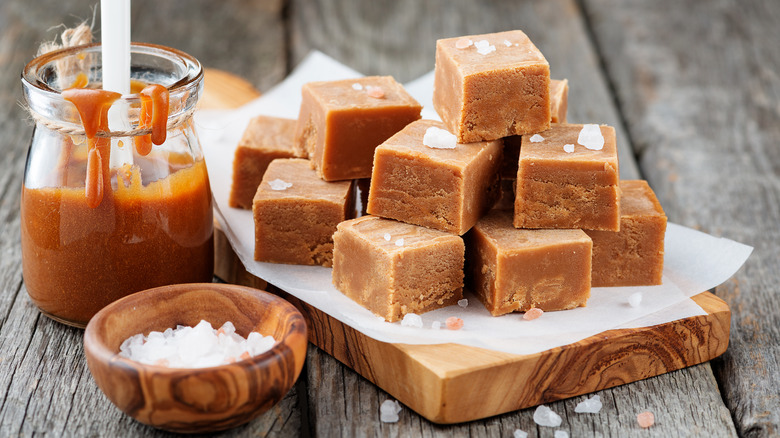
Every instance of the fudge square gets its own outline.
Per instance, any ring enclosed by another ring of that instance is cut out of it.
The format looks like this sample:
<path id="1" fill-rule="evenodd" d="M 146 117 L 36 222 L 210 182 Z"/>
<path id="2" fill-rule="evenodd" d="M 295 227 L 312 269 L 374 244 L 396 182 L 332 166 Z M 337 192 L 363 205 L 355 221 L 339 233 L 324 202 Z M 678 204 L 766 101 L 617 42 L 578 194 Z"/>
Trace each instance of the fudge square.
<path id="1" fill-rule="evenodd" d="M 327 181 L 367 178 L 371 178 L 374 149 L 409 123 L 420 118 L 421 105 L 413 98 L 390 76 L 306 83 L 302 88 L 302 100 L 296 132 L 295 149 L 300 156 L 308 156 L 320 177 Z"/>
<path id="2" fill-rule="evenodd" d="M 233 178 L 229 201 L 229 205 L 236 208 L 251 209 L 254 196 L 265 172 L 270 162 L 277 158 L 291 158 L 295 157 L 292 147 L 297 120 L 263 116 L 257 116 L 250 121 L 237 147 L 233 164 Z"/>
<path id="3" fill-rule="evenodd" d="M 550 93 L 551 115 L 551 123 L 567 123 L 568 94 L 569 88 L 567 79 L 561 80 L 550 80 Z"/>
<path id="4" fill-rule="evenodd" d="M 467 267 L 466 284 L 479 298 L 491 314 L 496 316 L 516 311 L 526 311 L 534 307 L 546 311 L 571 309 L 585 305 L 590 295 L 592 241 L 582 230 L 568 229 L 516 229 L 512 222 L 512 212 L 494 209 L 479 221 L 465 237 L 467 252 Z"/>
<path id="5" fill-rule="evenodd" d="M 554 124 L 549 130 L 533 135 L 523 135 L 519 158 L 519 166 L 517 175 L 514 225 L 519 228 L 573 228 L 618 231 L 620 226 L 618 159 L 614 128 L 604 125 Z"/>
<path id="6" fill-rule="evenodd" d="M 338 223 L 350 218 L 354 209 L 352 198 L 352 181 L 326 182 L 321 180 L 311 168 L 308 159 L 278 159 L 271 162 L 256 193 L 253 202 L 253 211 L 255 227 L 255 260 L 275 263 L 332 266 L 333 243 L 332 236 Z"/>
<path id="7" fill-rule="evenodd" d="M 550 88 L 549 65 L 544 56 L 521 30 L 437 40 L 434 80 L 433 106 L 451 131 L 457 136 L 460 143 L 467 143 L 543 131 L 550 127 Z"/>
<path id="8" fill-rule="evenodd" d="M 334 236 L 333 285 L 348 297 L 390 322 L 398 321 L 407 313 L 421 313 L 453 304 L 462 298 L 464 257 L 465 247 L 462 239 L 452 234 L 373 216 L 365 216 L 340 223 Z"/>
<path id="9" fill-rule="evenodd" d="M 661 206 L 647 182 L 642 180 L 625 180 L 620 182 L 621 196 L 620 232 L 598 231 L 586 231 L 593 241 L 592 287 L 613 286 L 641 286 L 661 284 L 664 258 L 664 241 L 667 219 Z"/>
<path id="10" fill-rule="evenodd" d="M 454 136 L 445 130 L 445 126 L 440 121 L 420 120 L 410 124 L 376 149 L 367 210 L 370 214 L 462 235 L 493 205 L 500 195 L 498 169 L 501 162 L 502 146 L 501 140 L 456 145 Z M 451 140 L 450 148 L 441 148 L 435 141 L 431 144 L 438 147 L 425 146 L 426 136 L 432 136 L 441 135 Z"/>

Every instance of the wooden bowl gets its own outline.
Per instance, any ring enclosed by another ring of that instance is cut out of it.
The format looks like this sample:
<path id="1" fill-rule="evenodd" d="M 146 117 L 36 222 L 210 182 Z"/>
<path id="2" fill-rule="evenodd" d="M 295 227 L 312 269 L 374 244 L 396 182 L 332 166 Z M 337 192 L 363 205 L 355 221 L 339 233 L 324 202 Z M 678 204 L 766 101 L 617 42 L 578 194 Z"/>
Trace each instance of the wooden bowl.
<path id="1" fill-rule="evenodd" d="M 307 343 L 307 330 L 303 316 L 293 305 L 274 295 L 255 289 L 235 285 L 202 283 L 198 284 L 180 284 L 149 289 L 123 298 L 105 307 L 92 318 L 85 331 L 84 344 L 88 366 L 99 387 L 117 407 L 140 422 L 165 430 L 184 433 L 200 433 L 224 430 L 246 423 L 269 409 L 284 397 L 299 376 L 305 359 Z M 233 322 L 237 333 L 245 337 L 252 331 L 273 336 L 277 343 L 270 351 L 232 364 L 200 369 L 179 369 L 144 364 L 118 356 L 120 344 L 131 335 L 174 328 L 178 325 L 195 326 L 202 318 L 217 328 L 227 321 Z"/>

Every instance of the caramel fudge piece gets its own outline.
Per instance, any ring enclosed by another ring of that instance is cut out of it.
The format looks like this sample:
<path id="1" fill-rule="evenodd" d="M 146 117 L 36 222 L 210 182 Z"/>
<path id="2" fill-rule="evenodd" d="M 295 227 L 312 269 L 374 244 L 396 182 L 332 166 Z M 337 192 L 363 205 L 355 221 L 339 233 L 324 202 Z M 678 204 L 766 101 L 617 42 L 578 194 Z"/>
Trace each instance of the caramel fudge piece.
<path id="1" fill-rule="evenodd" d="M 592 287 L 613 286 L 641 286 L 661 284 L 664 258 L 664 241 L 667 219 L 661 206 L 652 190 L 645 180 L 625 180 L 620 182 L 621 196 L 620 232 L 598 231 L 586 231 L 593 241 Z"/>
<path id="2" fill-rule="evenodd" d="M 492 315 L 496 316 L 516 311 L 526 311 L 534 307 L 547 311 L 571 309 L 585 305 L 590 295 L 592 241 L 582 230 L 561 229 L 528 230 L 514 228 L 511 211 L 493 210 L 477 223 L 465 237 L 467 252 L 467 286 L 473 290 Z"/>
<path id="3" fill-rule="evenodd" d="M 452 234 L 372 216 L 365 216 L 340 223 L 334 236 L 333 285 L 348 297 L 390 322 L 401 320 L 406 313 L 421 313 L 453 304 L 462 298 L 464 255 L 465 249 L 463 239 Z"/>
<path id="4" fill-rule="evenodd" d="M 277 263 L 332 266 L 333 242 L 332 237 L 338 223 L 350 218 L 354 208 L 352 198 L 351 181 L 329 183 L 321 180 L 311 168 L 308 159 L 278 159 L 271 162 L 256 193 L 253 202 L 253 211 L 255 226 L 255 260 Z"/>
<path id="5" fill-rule="evenodd" d="M 434 108 L 451 131 L 457 136 L 460 143 L 493 140 L 508 136 L 540 132 L 550 127 L 550 89 L 549 65 L 543 55 L 522 31 L 516 30 L 505 32 L 437 40 L 433 102 Z"/>
<path id="6" fill-rule="evenodd" d="M 270 162 L 277 158 L 291 158 L 295 157 L 292 146 L 297 120 L 263 116 L 257 116 L 250 121 L 237 147 L 233 164 L 233 179 L 229 201 L 229 205 L 236 208 L 251 209 L 254 195 Z"/>
<path id="7" fill-rule="evenodd" d="M 306 83 L 302 88 L 302 99 L 294 146 L 297 154 L 309 157 L 319 176 L 327 181 L 367 178 L 371 177 L 374 149 L 379 145 L 412 121 L 420 119 L 421 105 L 414 99 L 390 76 Z"/>
<path id="8" fill-rule="evenodd" d="M 420 120 L 409 125 L 376 149 L 367 212 L 371 214 L 462 235 L 493 205 L 499 196 L 498 177 L 498 168 L 501 162 L 502 144 L 501 140 L 466 144 L 455 144 L 455 137 L 444 130 L 444 126 L 440 121 Z M 430 147 L 425 145 L 426 132 L 430 136 L 442 135 L 452 140 L 451 148 Z"/>
<path id="9" fill-rule="evenodd" d="M 550 93 L 551 115 L 551 123 L 567 123 L 568 92 L 569 90 L 567 78 L 562 80 L 550 80 Z"/>
<path id="10" fill-rule="evenodd" d="M 620 226 L 618 160 L 614 128 L 604 125 L 554 124 L 549 130 L 533 135 L 526 135 L 522 137 L 517 178 L 514 225 L 519 228 L 575 228 L 599 230 L 618 231 Z"/>

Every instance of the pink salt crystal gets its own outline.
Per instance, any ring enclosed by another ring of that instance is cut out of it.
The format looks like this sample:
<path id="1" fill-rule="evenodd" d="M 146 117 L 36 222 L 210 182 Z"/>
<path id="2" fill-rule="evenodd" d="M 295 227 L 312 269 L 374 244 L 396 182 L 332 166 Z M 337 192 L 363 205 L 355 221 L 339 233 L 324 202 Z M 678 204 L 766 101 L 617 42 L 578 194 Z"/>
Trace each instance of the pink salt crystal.
<path id="1" fill-rule="evenodd" d="M 464 323 L 462 319 L 455 317 L 450 317 L 445 320 L 446 327 L 450 330 L 458 330 L 462 328 Z"/>
<path id="2" fill-rule="evenodd" d="M 366 91 L 368 96 L 375 98 L 380 99 L 385 97 L 385 93 L 384 91 L 381 87 L 377 86 L 369 86 Z"/>
<path id="3" fill-rule="evenodd" d="M 637 415 L 637 422 L 641 428 L 647 428 L 651 427 L 654 423 L 654 414 L 648 410 Z"/>
<path id="4" fill-rule="evenodd" d="M 533 320 L 538 318 L 544 313 L 543 310 L 534 307 L 525 312 L 524 316 L 523 314 L 523 319 L 528 321 Z"/>
<path id="5" fill-rule="evenodd" d="M 458 49 L 464 49 L 469 47 L 473 44 L 471 40 L 467 38 L 462 38 L 458 40 L 457 40 L 454 46 Z"/>

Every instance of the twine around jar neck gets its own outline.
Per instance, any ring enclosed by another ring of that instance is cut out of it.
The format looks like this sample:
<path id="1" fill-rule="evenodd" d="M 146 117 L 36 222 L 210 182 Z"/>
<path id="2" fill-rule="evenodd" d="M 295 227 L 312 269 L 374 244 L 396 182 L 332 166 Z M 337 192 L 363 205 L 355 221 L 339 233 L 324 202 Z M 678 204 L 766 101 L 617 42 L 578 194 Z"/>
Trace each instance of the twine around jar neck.
<path id="1" fill-rule="evenodd" d="M 60 36 L 61 44 L 54 41 L 41 43 L 38 52 L 38 56 L 57 50 L 91 43 L 93 39 L 91 28 L 85 21 L 74 28 L 65 29 Z M 73 136 L 85 136 L 86 132 L 83 128 L 59 121 L 52 120 L 40 114 L 27 105 L 22 105 L 35 122 L 50 130 Z M 103 138 L 118 137 L 131 137 L 148 135 L 152 132 L 152 128 L 137 128 L 123 131 L 98 131 L 95 136 Z M 67 72 L 82 71 L 86 68 L 82 64 L 87 60 L 77 61 L 58 61 L 54 64 L 60 78 Z M 192 108 L 175 117 L 167 119 L 167 130 L 172 130 L 186 124 L 193 116 L 195 109 Z"/>

